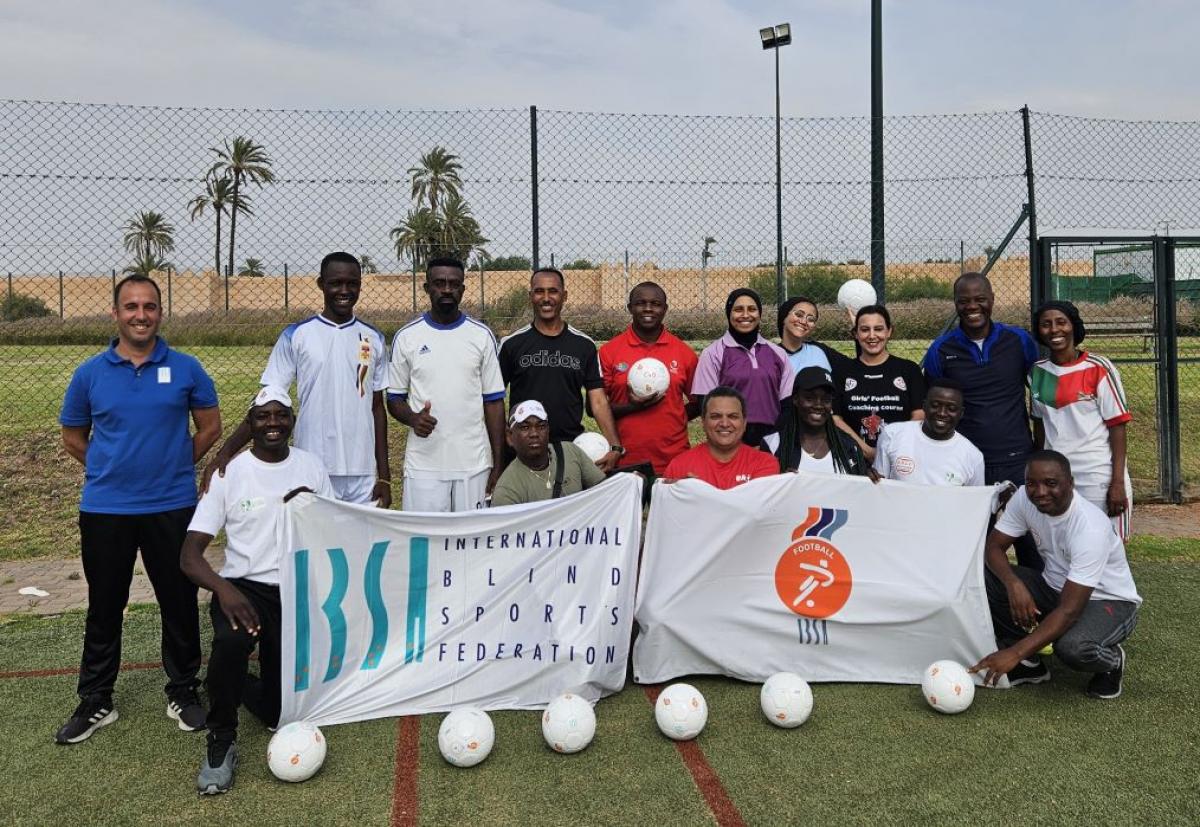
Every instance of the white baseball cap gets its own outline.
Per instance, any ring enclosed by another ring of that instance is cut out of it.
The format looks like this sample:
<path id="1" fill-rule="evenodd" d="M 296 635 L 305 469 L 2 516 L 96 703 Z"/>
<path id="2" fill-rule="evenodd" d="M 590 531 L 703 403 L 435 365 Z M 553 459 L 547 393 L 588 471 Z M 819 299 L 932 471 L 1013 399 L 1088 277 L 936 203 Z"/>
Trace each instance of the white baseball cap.
<path id="1" fill-rule="evenodd" d="M 286 390 L 275 386 L 268 385 L 261 388 L 257 393 L 250 407 L 251 409 L 263 406 L 271 402 L 277 402 L 288 408 L 292 408 L 292 402 Z"/>
<path id="2" fill-rule="evenodd" d="M 510 413 L 508 422 L 510 426 L 523 422 L 532 417 L 536 417 L 548 422 L 548 416 L 546 411 L 542 404 L 535 400 L 526 400 L 515 407 Z"/>

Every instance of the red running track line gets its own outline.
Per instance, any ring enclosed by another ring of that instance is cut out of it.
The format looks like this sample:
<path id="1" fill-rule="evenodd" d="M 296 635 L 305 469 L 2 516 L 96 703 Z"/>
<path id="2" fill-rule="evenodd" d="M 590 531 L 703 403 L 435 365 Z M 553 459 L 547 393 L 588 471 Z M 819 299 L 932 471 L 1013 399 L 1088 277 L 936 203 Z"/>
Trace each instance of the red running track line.
<path id="1" fill-rule="evenodd" d="M 70 675 L 78 675 L 80 667 L 33 670 L 0 672 L 0 679 L 23 678 L 35 678 Z M 161 662 L 147 662 L 143 663 L 128 663 L 120 665 L 120 671 L 128 671 L 156 669 L 161 667 Z"/>
<path id="2" fill-rule="evenodd" d="M 397 827 L 410 827 L 418 824 L 419 808 L 419 770 L 420 716 L 412 715 L 400 718 L 397 723 L 396 750 L 391 824 Z"/>
<path id="3" fill-rule="evenodd" d="M 723 786 L 716 772 L 707 761 L 702 749 L 694 739 L 687 741 L 675 741 L 675 746 L 682 760 L 720 827 L 745 827 L 745 822 Z M 655 704 L 663 686 L 644 686 L 644 691 L 651 704 Z"/>

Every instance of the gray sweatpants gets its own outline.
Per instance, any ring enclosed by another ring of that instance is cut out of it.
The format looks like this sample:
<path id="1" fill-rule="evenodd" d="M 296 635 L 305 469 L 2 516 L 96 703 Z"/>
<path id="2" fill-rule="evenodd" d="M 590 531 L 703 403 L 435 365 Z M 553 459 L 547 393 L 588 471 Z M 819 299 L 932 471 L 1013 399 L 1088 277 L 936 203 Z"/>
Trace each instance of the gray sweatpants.
<path id="1" fill-rule="evenodd" d="M 1127 601 L 1093 599 L 1089 601 L 1080 617 L 1054 644 L 1054 654 L 1067 666 L 1078 671 L 1094 673 L 1109 671 L 1120 666 L 1120 655 L 1116 646 L 1131 634 L 1137 622 L 1138 605 Z M 989 570 L 985 570 L 985 583 L 997 644 L 1004 648 L 1025 637 L 1028 633 L 1013 621 L 1006 586 Z M 1019 565 L 1013 567 L 1014 574 L 1027 586 L 1043 618 L 1058 606 L 1061 594 L 1046 583 L 1040 572 Z"/>

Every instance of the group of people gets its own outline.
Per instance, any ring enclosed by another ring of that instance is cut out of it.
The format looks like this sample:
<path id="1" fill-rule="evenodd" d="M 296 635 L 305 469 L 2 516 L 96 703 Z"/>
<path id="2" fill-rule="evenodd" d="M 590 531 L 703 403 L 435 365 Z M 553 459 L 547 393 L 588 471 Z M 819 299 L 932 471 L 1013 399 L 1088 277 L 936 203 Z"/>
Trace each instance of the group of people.
<path id="1" fill-rule="evenodd" d="M 391 339 L 354 313 L 363 284 L 358 260 L 338 251 L 320 262 L 321 313 L 285 327 L 270 353 L 257 395 L 203 472 L 198 500 L 194 469 L 223 432 L 214 384 L 196 359 L 170 348 L 157 333 L 162 315 L 159 288 L 149 277 L 129 276 L 114 287 L 115 340 L 75 370 L 59 417 L 67 452 L 86 467 L 79 526 L 89 601 L 76 710 L 56 734 L 59 744 L 78 743 L 117 718 L 112 696 L 120 661 L 121 621 L 139 548 L 161 609 L 168 714 L 184 731 L 208 730 L 208 744 L 196 785 L 201 793 L 223 792 L 232 786 L 240 704 L 274 727 L 279 715 L 279 557 L 273 531 L 287 499 L 304 490 L 365 506 L 391 507 L 393 481 L 387 443 L 388 415 L 408 427 L 402 478 L 403 510 L 461 511 L 570 496 L 624 470 L 673 481 L 695 478 L 724 489 L 764 476 L 800 470 L 936 485 L 981 485 L 1007 481 L 1019 488 L 987 538 L 987 585 L 1001 649 L 976 665 L 991 681 L 1038 682 L 1050 676 L 1036 653 L 1051 641 L 1067 665 L 1095 674 L 1088 692 L 1103 698 L 1119 695 L 1125 655 L 1119 644 L 1132 631 L 1140 601 L 1123 556 L 1130 504 L 1124 428 L 1130 416 L 1112 363 L 1079 349 L 1086 330 L 1074 306 L 1051 301 L 1035 313 L 1036 337 L 1050 354 L 1044 360 L 1028 331 L 991 320 L 994 295 L 986 276 L 966 273 L 953 286 L 958 325 L 931 343 L 921 366 L 887 352 L 893 324 L 886 306 L 864 306 L 853 315 L 854 359 L 811 339 L 818 315 L 816 302 L 797 296 L 778 307 L 778 344 L 761 335 L 762 299 L 748 287 L 732 291 L 725 305 L 728 331 L 698 354 L 666 328 L 667 294 L 654 282 L 639 283 L 628 295 L 629 327 L 601 347 L 562 318 L 568 294 L 562 271 L 542 267 L 530 279 L 531 322 L 498 342 L 488 326 L 462 312 L 465 268 L 455 259 L 434 258 L 423 281 L 430 308 Z M 198 586 L 212 591 L 213 648 L 207 671 L 208 710 L 199 702 Z M 647 356 L 667 367 L 667 390 L 647 398 L 630 392 L 628 371 Z M 609 449 L 594 461 L 572 441 L 584 431 L 584 411 L 592 415 Z M 221 530 L 226 534 L 225 563 L 217 574 L 203 552 Z M 692 447 L 687 424 L 698 416 L 706 439 Z M 258 648 L 260 674 L 249 675 L 248 658 Z M 1015 542 L 1019 565 L 1010 566 L 1004 551 Z"/>

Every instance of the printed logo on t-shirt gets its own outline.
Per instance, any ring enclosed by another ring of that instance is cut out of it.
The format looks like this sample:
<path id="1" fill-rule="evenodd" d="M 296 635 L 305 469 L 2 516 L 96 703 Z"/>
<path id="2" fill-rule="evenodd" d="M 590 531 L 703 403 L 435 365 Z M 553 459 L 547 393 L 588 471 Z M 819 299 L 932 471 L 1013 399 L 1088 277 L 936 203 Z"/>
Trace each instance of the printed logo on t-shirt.
<path id="1" fill-rule="evenodd" d="M 912 457 L 904 456 L 900 456 L 896 458 L 893 466 L 897 474 L 904 476 L 909 476 L 915 471 L 915 462 Z"/>
<path id="2" fill-rule="evenodd" d="M 581 370 L 581 360 L 557 350 L 552 354 L 546 349 L 535 352 L 522 355 L 519 360 L 519 367 L 537 367 L 566 368 L 572 370 Z"/>
<path id="3" fill-rule="evenodd" d="M 431 352 L 431 350 L 427 344 L 423 344 L 418 351 L 418 355 L 422 355 L 427 354 Z"/>
<path id="4" fill-rule="evenodd" d="M 877 440 L 877 439 L 885 424 L 883 418 L 879 416 L 877 411 L 872 411 L 870 415 L 862 418 L 862 432 L 869 440 Z"/>
<path id="5" fill-rule="evenodd" d="M 248 513 L 259 510 L 265 507 L 266 502 L 265 498 L 259 497 L 257 498 L 247 498 L 240 500 L 237 504 L 237 508 L 243 513 Z"/>
<path id="6" fill-rule="evenodd" d="M 857 387 L 857 382 L 854 378 L 848 377 L 845 380 L 844 390 L 848 391 L 852 390 Z"/>
<path id="7" fill-rule="evenodd" d="M 735 483 L 739 484 L 750 481 L 752 478 L 752 474 L 739 474 L 735 476 Z"/>
<path id="8" fill-rule="evenodd" d="M 907 387 L 904 378 L 898 375 L 893 381 L 894 386 L 898 389 L 902 391 L 906 391 Z"/>
<path id="9" fill-rule="evenodd" d="M 157 382 L 160 384 L 170 384 L 171 380 L 171 370 L 169 366 L 162 366 L 157 369 Z"/>
<path id="10" fill-rule="evenodd" d="M 678 362 L 676 359 L 672 359 L 668 367 L 670 373 L 678 373 Z"/>
<path id="11" fill-rule="evenodd" d="M 366 393 L 366 381 L 369 374 L 372 354 L 371 341 L 359 332 L 358 361 L 356 369 L 356 389 L 360 398 L 364 397 Z"/>
<path id="12" fill-rule="evenodd" d="M 617 363 L 615 367 L 617 371 L 623 373 L 627 371 L 630 365 L 622 361 Z"/>
<path id="13" fill-rule="evenodd" d="M 945 473 L 945 480 L 948 485 L 957 486 L 962 486 L 965 484 L 965 480 L 958 474 L 952 470 L 950 470 Z"/>

